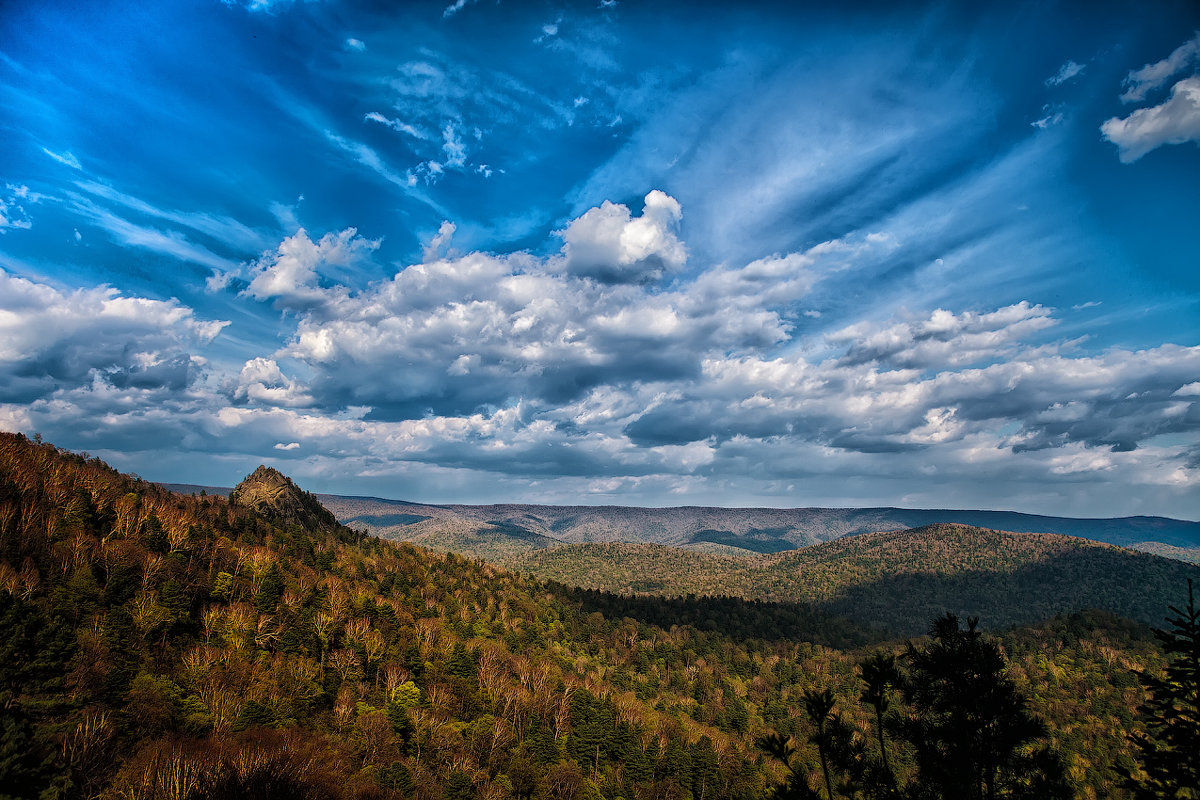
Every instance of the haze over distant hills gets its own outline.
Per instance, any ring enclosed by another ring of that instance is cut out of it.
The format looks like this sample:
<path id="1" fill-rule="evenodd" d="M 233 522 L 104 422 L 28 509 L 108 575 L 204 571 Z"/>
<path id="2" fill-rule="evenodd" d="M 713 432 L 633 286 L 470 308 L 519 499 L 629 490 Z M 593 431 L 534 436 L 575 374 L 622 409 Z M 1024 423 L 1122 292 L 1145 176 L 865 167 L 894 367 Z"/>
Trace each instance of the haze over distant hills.
<path id="1" fill-rule="evenodd" d="M 569 544 L 617 542 L 664 545 L 711 553 L 742 556 L 782 552 L 859 534 L 906 529 L 941 523 L 952 523 L 1019 533 L 1055 533 L 1116 545 L 1200 564 L 1200 522 L 1152 516 L 1094 519 L 1043 516 L 1010 511 L 880 508 L 766 508 L 575 506 L 512 504 L 484 505 L 434 505 L 378 498 L 320 494 L 315 496 L 344 524 L 388 539 L 408 541 L 438 550 L 453 551 L 504 562 L 534 551 Z M 168 488 L 189 493 L 205 489 L 211 494 L 228 494 L 228 488 L 167 484 Z"/>

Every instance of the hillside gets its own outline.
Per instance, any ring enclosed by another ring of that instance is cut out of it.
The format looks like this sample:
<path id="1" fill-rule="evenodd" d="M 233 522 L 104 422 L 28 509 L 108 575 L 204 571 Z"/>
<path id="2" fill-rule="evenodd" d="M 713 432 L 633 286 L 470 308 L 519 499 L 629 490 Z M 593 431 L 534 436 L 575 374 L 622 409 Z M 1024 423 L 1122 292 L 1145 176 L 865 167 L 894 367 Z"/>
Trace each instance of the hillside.
<path id="1" fill-rule="evenodd" d="M 782 552 L 858 534 L 914 528 L 943 522 L 1024 533 L 1050 533 L 1081 537 L 1200 564 L 1200 523 L 1156 517 L 1085 519 L 1042 516 L 1012 512 L 882 508 L 862 509 L 800 508 L 789 509 L 743 508 L 496 505 L 485 506 L 427 505 L 365 497 L 317 496 L 343 523 L 388 538 L 493 559 L 566 543 L 619 542 L 669 545 L 703 552 L 733 547 L 745 554 Z"/>
<path id="2" fill-rule="evenodd" d="M 455 552 L 502 563 L 533 550 L 569 544 L 615 542 L 668 545 L 698 552 L 740 555 L 782 552 L 854 535 L 948 523 L 1023 533 L 1055 533 L 1117 545 L 1192 563 L 1200 563 L 1200 522 L 1149 516 L 1086 519 L 1037 515 L 1006 511 L 880 508 L 767 508 L 575 506 L 553 506 L 529 504 L 467 505 L 434 505 L 372 497 L 319 494 L 315 497 L 345 525 L 396 541 L 407 541 L 437 550 Z M 228 495 L 228 488 L 180 484 L 163 484 L 176 492 Z"/>
<path id="3" fill-rule="evenodd" d="M 570 545 L 529 553 L 513 563 L 513 568 L 567 584 L 619 593 L 667 595 L 727 595 L 778 602 L 802 602 L 895 635 L 914 635 L 924 631 L 924 621 L 942 612 L 981 616 L 997 626 L 1024 624 L 1090 608 L 1105 610 L 1147 623 L 1158 622 L 1162 610 L 1190 575 L 1200 581 L 1200 569 L 1177 561 L 1073 537 L 1003 532 L 962 525 L 940 524 L 910 530 L 864 534 L 780 554 L 743 557 L 711 555 L 654 545 L 610 544 Z"/>
<path id="4" fill-rule="evenodd" d="M 0 795 L 192 799 L 230 797 L 488 799 L 759 798 L 780 774 L 753 744 L 767 732 L 794 739 L 809 779 L 817 780 L 803 693 L 829 688 L 848 724 L 869 733 L 871 712 L 859 702 L 858 663 L 876 647 L 899 654 L 902 645 L 808 604 L 697 598 L 644 598 L 578 590 L 517 575 L 484 563 L 371 538 L 339 526 L 303 527 L 278 512 L 307 507 L 303 490 L 268 473 L 250 477 L 238 497 L 271 498 L 266 509 L 213 496 L 181 496 L 62 450 L 0 433 Z M 1011 679 L 1044 718 L 1080 797 L 1126 797 L 1114 784 L 1110 766 L 1131 763 L 1127 732 L 1139 730 L 1136 670 L 1160 670 L 1163 659 L 1144 625 L 1090 611 L 1003 632 Z M 912 751 L 898 741 L 893 752 L 898 779 L 911 779 Z M 769 557 L 782 563 L 806 551 Z"/>

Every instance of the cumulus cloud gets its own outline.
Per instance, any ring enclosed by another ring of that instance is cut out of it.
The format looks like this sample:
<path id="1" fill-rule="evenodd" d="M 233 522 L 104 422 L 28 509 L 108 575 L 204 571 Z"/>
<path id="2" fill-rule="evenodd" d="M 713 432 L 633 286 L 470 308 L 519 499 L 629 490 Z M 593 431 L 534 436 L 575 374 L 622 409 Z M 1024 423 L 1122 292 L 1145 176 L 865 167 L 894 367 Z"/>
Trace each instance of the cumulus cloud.
<path id="1" fill-rule="evenodd" d="M 606 201 L 600 207 L 591 209 L 575 220 L 560 234 L 564 241 L 565 269 L 571 273 L 595 278 L 608 283 L 637 283 L 661 278 L 664 273 L 676 271 L 686 262 L 686 249 L 676 234 L 682 215 L 680 204 L 664 192 L 654 190 L 645 196 L 642 216 L 634 218 L 627 206 Z"/>
<path id="2" fill-rule="evenodd" d="M 965 365 L 998 358 L 1011 349 L 1013 345 L 1035 332 L 1052 326 L 1051 310 L 1023 302 L 980 315 L 969 311 L 957 315 L 944 309 L 936 309 L 927 319 L 893 325 L 881 330 L 866 322 L 856 324 L 828 335 L 832 343 L 848 345 L 843 361 L 849 364 L 876 362 L 903 368 L 923 368 Z"/>
<path id="3" fill-rule="evenodd" d="M 1076 444 L 1119 451 L 1132 450 L 1161 434 L 1195 432 L 1197 411 L 1187 393 L 1200 363 L 1200 350 L 1168 346 L 1141 353 L 1116 351 L 1100 356 L 1071 356 L 1073 343 L 1045 341 L 1056 322 L 1051 309 L 1027 301 L 983 311 L 938 309 L 898 321 L 856 323 L 824 335 L 829 354 L 820 361 L 775 352 L 795 341 L 796 324 L 807 317 L 802 303 L 824 271 L 892 246 L 887 236 L 862 236 L 734 266 L 715 267 L 670 287 L 652 282 L 661 266 L 649 259 L 682 266 L 683 248 L 672 228 L 680 218 L 678 204 L 665 194 L 651 192 L 641 218 L 610 202 L 588 211 L 567 226 L 561 256 L 442 254 L 454 227 L 445 222 L 420 264 L 408 266 L 391 278 L 352 295 L 343 287 L 317 285 L 311 270 L 287 271 L 287 285 L 318 297 L 337 314 L 301 310 L 294 336 L 279 354 L 306 364 L 313 377 L 302 391 L 315 407 L 367 406 L 374 421 L 489 419 L 517 403 L 516 430 L 537 424 L 549 426 L 549 439 L 573 441 L 572 469 L 580 468 L 579 436 L 587 440 L 593 457 L 644 466 L 654 449 L 784 438 L 854 453 L 908 452 L 991 435 L 992 446 L 1022 453 Z M 625 280 L 597 280 L 605 263 Z M 288 384 L 273 372 L 264 387 L 287 390 Z M 644 219 L 648 232 L 628 235 Z M 443 457 L 445 445 L 426 445 Z"/>
<path id="4" fill-rule="evenodd" d="M 89 385 L 98 380 L 118 388 L 186 388 L 204 367 L 204 360 L 190 352 L 208 345 L 229 322 L 198 320 L 192 310 L 176 302 L 124 296 L 112 288 L 80 289 L 68 293 L 0 270 L 0 392 L 10 401 L 47 396 L 62 387 Z"/>
<path id="5" fill-rule="evenodd" d="M 1200 142 L 1200 76 L 1193 76 L 1182 80 L 1175 84 L 1168 99 L 1156 106 L 1139 109 L 1123 119 L 1115 117 L 1108 120 L 1100 127 L 1104 137 L 1118 146 L 1121 163 L 1131 163 L 1164 144 L 1180 144 L 1188 142 Z"/>
<path id="6" fill-rule="evenodd" d="M 344 42 L 344 46 L 348 49 L 358 52 L 362 52 L 366 50 L 366 46 L 364 42 L 356 38 L 351 37 L 346 39 Z"/>
<path id="7" fill-rule="evenodd" d="M 431 240 L 424 250 L 424 258 L 426 262 L 436 260 L 440 255 L 444 248 L 448 246 L 453 235 L 456 230 L 456 226 L 448 220 L 444 220 L 441 224 L 437 233 Z"/>
<path id="8" fill-rule="evenodd" d="M 1122 102 L 1142 102 L 1148 94 L 1164 85 L 1177 74 L 1189 68 L 1200 60 L 1200 32 L 1195 37 L 1181 45 L 1166 58 L 1153 64 L 1148 64 L 1137 70 L 1133 70 L 1125 77 L 1125 84 L 1128 88 L 1121 96 Z"/>
<path id="9" fill-rule="evenodd" d="M 939 308 L 812 333 L 811 301 L 827 276 L 891 253 L 890 237 L 858 234 L 810 248 L 659 280 L 604 282 L 572 262 L 565 235 L 562 252 L 547 256 L 447 251 L 454 225 L 445 222 L 422 259 L 373 284 L 356 283 L 376 246 L 350 229 L 315 239 L 301 229 L 253 265 L 246 295 L 288 311 L 295 327 L 280 351 L 251 358 L 214 377 L 196 354 L 226 323 L 202 322 L 176 302 L 104 310 L 104 302 L 124 299 L 110 289 L 70 294 L 6 276 L 0 294 L 24 339 L 2 328 L 0 421 L 29 430 L 66 430 L 92 450 L 97 431 L 83 421 L 102 418 L 105 446 L 135 448 L 148 438 L 182 450 L 243 453 L 250 469 L 268 455 L 291 458 L 303 451 L 306 465 L 394 495 L 385 482 L 405 478 L 404 492 L 443 492 L 456 481 L 477 485 L 483 471 L 509 495 L 570 502 L 584 493 L 634 492 L 625 502 L 674 496 L 709 502 L 774 492 L 785 503 L 792 483 L 821 486 L 826 501 L 855 502 L 849 486 L 865 477 L 908 487 L 910 503 L 940 504 L 929 486 L 1008 485 L 1035 492 L 1054 482 L 1149 487 L 1138 496 L 1178 496 L 1200 481 L 1193 454 L 1200 451 L 1200 346 L 1083 352 L 1081 344 L 1054 339 L 1054 311 L 1029 301 L 982 309 Z M 667 195 L 650 193 L 642 217 L 601 205 L 566 226 L 619 265 L 622 253 L 672 252 L 679 209 Z M 625 238 L 631 224 L 650 217 L 653 244 L 638 249 Z"/>
<path id="10" fill-rule="evenodd" d="M 354 263 L 368 253 L 378 248 L 380 242 L 365 239 L 357 235 L 356 229 L 348 228 L 337 234 L 328 233 L 317 242 L 312 241 L 302 227 L 294 234 L 283 240 L 274 252 L 265 254 L 251 269 L 252 278 L 243 293 L 261 301 L 271 300 L 277 309 L 296 311 L 310 310 L 326 304 L 347 292 L 343 286 L 329 292 L 321 284 L 329 285 L 329 278 L 337 276 L 337 271 Z"/>
<path id="11" fill-rule="evenodd" d="M 235 400 L 279 407 L 303 407 L 312 405 L 313 399 L 298 382 L 284 375 L 276 360 L 257 357 L 246 362 L 239 373 L 233 396 Z"/>

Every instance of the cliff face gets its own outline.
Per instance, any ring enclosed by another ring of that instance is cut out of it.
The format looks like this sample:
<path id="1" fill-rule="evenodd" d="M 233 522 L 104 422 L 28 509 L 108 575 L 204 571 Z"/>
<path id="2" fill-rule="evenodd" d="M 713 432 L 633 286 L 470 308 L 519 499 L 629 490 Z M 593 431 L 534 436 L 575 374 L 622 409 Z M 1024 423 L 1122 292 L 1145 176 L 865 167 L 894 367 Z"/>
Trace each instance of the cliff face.
<path id="1" fill-rule="evenodd" d="M 313 495 L 300 489 L 290 479 L 274 469 L 261 465 L 234 488 L 229 497 L 231 503 L 254 511 L 274 523 L 285 526 L 294 525 L 304 528 L 325 529 L 337 527 L 338 523 L 332 514 L 319 503 Z"/>

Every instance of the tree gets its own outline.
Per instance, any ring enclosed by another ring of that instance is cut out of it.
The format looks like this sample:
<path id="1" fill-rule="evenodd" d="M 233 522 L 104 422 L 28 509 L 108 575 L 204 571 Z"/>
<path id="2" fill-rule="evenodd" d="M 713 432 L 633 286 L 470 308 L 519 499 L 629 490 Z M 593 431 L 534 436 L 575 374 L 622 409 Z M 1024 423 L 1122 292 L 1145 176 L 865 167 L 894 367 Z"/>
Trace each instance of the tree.
<path id="1" fill-rule="evenodd" d="M 898 727 L 914 749 L 917 773 L 914 797 L 944 800 L 995 800 L 999 798 L 1068 798 L 1074 796 L 1062 774 L 1061 764 L 1052 750 L 1033 748 L 1048 732 L 1044 723 L 1028 711 L 1027 701 L 1004 674 L 1006 662 L 996 643 L 983 639 L 976 618 L 970 618 L 964 630 L 955 615 L 949 613 L 933 621 L 930 641 L 921 649 L 910 643 L 904 658 L 908 668 L 898 687 L 913 712 Z"/>
<path id="2" fill-rule="evenodd" d="M 771 756 L 782 762 L 788 770 L 788 774 L 784 782 L 772 790 L 770 797 L 774 800 L 818 800 L 820 796 L 811 789 L 795 761 L 796 751 L 786 736 L 778 733 L 771 733 L 760 738 L 757 742 L 758 747 Z"/>
<path id="3" fill-rule="evenodd" d="M 1143 775 L 1126 775 L 1126 783 L 1138 800 L 1165 798 L 1176 800 L 1200 798 L 1200 613 L 1195 604 L 1192 581 L 1188 579 L 1188 603 L 1185 611 L 1171 605 L 1170 630 L 1154 630 L 1169 660 L 1162 677 L 1142 673 L 1139 678 L 1151 695 L 1139 709 L 1139 714 L 1145 721 L 1147 734 L 1131 737 L 1137 748 Z"/>
<path id="4" fill-rule="evenodd" d="M 881 761 L 886 782 L 893 788 L 895 784 L 893 772 L 888 761 L 884 729 L 884 716 L 889 710 L 892 689 L 897 685 L 899 678 L 894 655 L 879 651 L 872 654 L 859 665 L 860 675 L 864 685 L 860 697 L 861 701 L 870 705 L 875 712 L 877 737 L 879 744 Z"/>
<path id="5" fill-rule="evenodd" d="M 817 746 L 820 758 L 828 799 L 833 800 L 833 790 L 828 761 L 829 757 L 830 743 L 828 733 L 828 724 L 832 715 L 834 704 L 833 691 L 827 688 L 822 692 L 818 692 L 814 689 L 805 690 L 803 696 L 803 703 L 807 714 L 817 729 L 812 741 Z"/>

